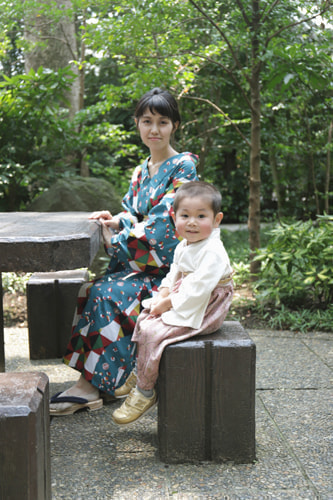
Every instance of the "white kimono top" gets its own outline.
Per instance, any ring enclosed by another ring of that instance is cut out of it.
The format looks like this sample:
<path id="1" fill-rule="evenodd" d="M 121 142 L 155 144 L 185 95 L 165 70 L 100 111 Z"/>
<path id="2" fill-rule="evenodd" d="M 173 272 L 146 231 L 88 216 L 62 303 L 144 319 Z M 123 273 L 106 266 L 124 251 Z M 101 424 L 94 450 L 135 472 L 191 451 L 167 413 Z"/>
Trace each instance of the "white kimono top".
<path id="1" fill-rule="evenodd" d="M 163 313 L 161 317 L 165 324 L 177 326 L 188 326 L 196 329 L 200 327 L 213 290 L 221 280 L 231 277 L 232 271 L 228 255 L 220 238 L 220 229 L 216 227 L 208 238 L 199 242 L 188 245 L 186 240 L 182 240 L 177 246 L 175 250 L 173 262 L 168 273 L 161 283 L 160 288 L 169 288 L 172 305 L 172 309 Z M 172 293 L 173 288 L 176 283 L 182 276 L 184 276 L 177 292 Z"/>

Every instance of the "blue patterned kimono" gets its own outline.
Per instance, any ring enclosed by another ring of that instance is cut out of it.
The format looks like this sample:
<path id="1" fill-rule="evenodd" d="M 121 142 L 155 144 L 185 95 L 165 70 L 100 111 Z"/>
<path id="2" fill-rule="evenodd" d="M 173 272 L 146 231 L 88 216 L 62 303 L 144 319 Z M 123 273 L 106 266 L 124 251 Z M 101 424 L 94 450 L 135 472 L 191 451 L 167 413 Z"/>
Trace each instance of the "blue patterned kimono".
<path id="1" fill-rule="evenodd" d="M 148 159 L 135 169 L 128 192 L 122 201 L 124 211 L 117 215 L 120 219 L 119 232 L 111 238 L 112 248 L 107 251 L 112 256 L 105 276 L 81 286 L 74 320 L 71 339 L 64 358 L 66 364 L 80 371 L 84 377 L 100 390 L 113 395 L 115 389 L 124 383 L 132 369 L 135 361 L 135 345 L 132 341 L 132 335 L 141 307 L 142 300 L 152 296 L 153 291 L 157 291 L 161 281 L 169 270 L 173 257 L 174 250 L 179 241 L 171 216 L 173 200 L 176 191 L 182 183 L 197 179 L 196 170 L 197 157 L 190 153 L 181 153 L 170 158 L 161 165 L 154 177 L 150 178 L 148 168 Z"/>

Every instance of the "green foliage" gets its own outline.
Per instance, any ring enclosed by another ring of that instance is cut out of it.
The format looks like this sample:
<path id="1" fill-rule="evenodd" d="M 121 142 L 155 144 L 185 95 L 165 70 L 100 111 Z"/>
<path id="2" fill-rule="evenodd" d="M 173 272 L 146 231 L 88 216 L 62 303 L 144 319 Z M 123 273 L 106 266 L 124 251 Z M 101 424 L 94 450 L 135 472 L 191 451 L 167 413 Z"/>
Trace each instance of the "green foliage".
<path id="1" fill-rule="evenodd" d="M 27 283 L 32 273 L 25 274 L 21 273 L 13 273 L 9 272 L 2 274 L 2 282 L 3 292 L 14 293 L 25 293 Z"/>
<path id="2" fill-rule="evenodd" d="M 242 262 L 247 262 L 249 257 L 248 238 L 248 233 L 247 228 L 233 231 L 223 228 L 223 221 L 222 223 L 221 236 L 224 246 L 228 253 L 229 257 L 231 261 Z"/>
<path id="3" fill-rule="evenodd" d="M 261 239 L 263 246 L 258 252 L 258 257 L 262 262 L 262 268 L 257 282 L 250 282 L 248 230 L 239 230 L 232 232 L 225 229 L 221 229 L 221 237 L 235 271 L 234 281 L 236 286 L 235 305 L 231 312 L 232 319 L 241 321 L 246 316 L 252 316 L 252 324 L 258 323 L 258 328 L 265 326 L 274 329 L 281 329 L 304 332 L 309 331 L 332 331 L 333 317 L 332 295 L 333 291 L 332 269 L 333 235 L 333 216 L 321 216 L 316 223 L 288 221 L 279 226 L 275 224 L 263 225 L 261 232 Z M 237 291 L 246 289 L 250 292 L 237 298 Z M 290 274 L 285 270 L 291 260 L 293 261 Z M 310 262 L 312 266 L 310 270 L 305 267 Z M 326 279 L 327 274 L 331 279 Z M 314 266 L 318 266 L 316 272 Z"/>
<path id="4" fill-rule="evenodd" d="M 74 76 L 69 68 L 61 69 L 56 72 L 40 68 L 35 73 L 32 69 L 28 75 L 17 75 L 10 78 L 5 76 L 0 86 L 0 211 L 24 209 L 25 205 L 44 189 L 52 184 L 61 176 L 67 177 L 77 174 L 78 162 L 83 152 L 94 176 L 104 178 L 113 183 L 121 195 L 128 189 L 128 182 L 138 154 L 138 149 L 133 140 L 135 132 L 125 130 L 123 125 L 110 124 L 105 117 L 108 108 L 102 102 L 80 111 L 72 122 L 68 119 L 68 112 L 63 106 L 65 102 L 65 93 L 68 89 Z M 124 168 L 120 167 L 125 162 Z"/>
<path id="5" fill-rule="evenodd" d="M 85 159 L 89 166 L 90 173 L 95 177 L 100 177 L 106 179 L 116 187 L 119 194 L 123 195 L 127 192 L 129 183 L 133 169 L 136 165 L 137 158 L 141 152 L 135 142 L 137 135 L 136 131 L 132 130 L 126 130 L 123 124 L 113 124 L 107 121 L 107 109 L 100 104 L 98 105 L 92 105 L 78 112 L 75 118 L 74 125 L 81 131 L 77 138 L 76 148 L 78 153 L 84 149 L 85 151 Z"/>
<path id="6" fill-rule="evenodd" d="M 262 311 L 262 317 L 271 329 L 298 331 L 302 332 L 313 331 L 324 331 L 331 332 L 332 330 L 333 314 L 333 305 L 329 305 L 326 310 L 318 309 L 314 310 L 305 308 L 298 309 L 296 310 L 289 308 L 283 304 L 278 308 L 267 308 Z M 259 308 L 254 307 L 254 311 Z"/>
<path id="7" fill-rule="evenodd" d="M 242 230 L 232 231 L 223 228 L 222 225 L 221 234 L 221 238 L 225 248 L 228 253 L 232 267 L 235 272 L 234 277 L 234 284 L 239 285 L 246 281 L 248 281 L 250 276 L 249 253 L 248 231 L 246 229 Z"/>
<path id="8" fill-rule="evenodd" d="M 229 229 L 223 229 L 223 224 L 222 222 L 221 236 L 224 246 L 229 256 L 232 267 L 235 272 L 234 279 L 236 286 L 242 285 L 244 283 L 250 282 L 251 277 L 250 274 L 250 259 L 249 236 L 247 228 L 233 231 Z M 269 238 L 268 233 L 271 228 L 275 227 L 275 224 L 264 224 L 261 229 L 261 239 L 262 245 L 265 245 Z"/>
<path id="9" fill-rule="evenodd" d="M 0 210 L 13 210 L 22 208 L 22 202 L 27 202 L 40 187 L 45 179 L 55 179 L 60 170 L 67 167 L 65 156 L 72 150 L 67 141 L 73 132 L 68 118 L 61 113 L 65 90 L 69 88 L 73 75 L 68 68 L 53 72 L 39 68 L 37 72 L 31 71 L 26 75 L 17 75 L 10 78 L 5 75 L 0 84 Z"/>
<path id="10" fill-rule="evenodd" d="M 4 103 L 7 114 L 0 108 L 0 134 L 4 136 L 0 148 L 1 177 L 0 210 L 23 208 L 28 200 L 58 177 L 77 173 L 79 163 L 84 158 L 92 174 L 113 181 L 122 192 L 133 168 L 147 152 L 140 144 L 132 119 L 135 102 L 143 93 L 154 86 L 163 86 L 170 89 L 178 98 L 183 118 L 176 145 L 178 150 L 189 150 L 200 155 L 199 172 L 202 178 L 217 184 L 223 195 L 226 222 L 246 222 L 248 215 L 249 168 L 249 148 L 251 113 L 249 105 L 250 91 L 249 81 L 253 67 L 251 41 L 257 35 L 262 78 L 261 91 L 261 160 L 261 207 L 263 219 L 268 221 L 278 212 L 279 217 L 290 214 L 300 219 L 313 218 L 318 213 L 323 213 L 325 201 L 333 196 L 327 188 L 328 158 L 332 147 L 328 133 L 332 115 L 332 61 L 330 57 L 331 36 L 330 11 L 323 12 L 320 24 L 312 17 L 330 3 L 311 0 L 259 2 L 261 21 L 255 32 L 246 23 L 253 18 L 253 1 L 233 2 L 203 2 L 156 0 L 124 0 L 120 2 L 72 0 L 72 9 L 53 1 L 15 0 L 11 2 L 3 2 L 0 23 L 0 71 L 9 78 L 18 77 L 13 87 L 12 115 L 9 104 Z M 28 47 L 24 35 L 25 24 L 36 17 L 36 12 L 57 24 L 64 15 L 75 17 L 78 46 L 86 49 L 73 54 L 74 63 L 84 74 L 85 87 L 84 92 L 85 109 L 70 123 L 59 99 L 59 87 L 52 88 L 51 80 L 60 82 L 62 77 L 50 74 L 38 77 L 45 80 L 46 91 L 31 77 L 31 84 L 24 80 L 24 54 Z M 23 124 L 21 118 L 24 109 L 28 111 Z M 2 87 L 0 100 L 6 90 Z M 47 102 L 50 112 L 43 105 Z"/>
<path id="11" fill-rule="evenodd" d="M 305 307 L 311 309 L 317 308 L 326 309 L 333 300 L 333 222 L 331 217 L 321 217 L 315 224 L 311 221 L 288 224 L 284 223 L 269 232 L 271 238 L 266 248 L 260 249 L 255 259 L 261 261 L 262 265 L 261 272 L 255 285 L 256 300 L 263 310 L 267 305 L 278 306 L 283 305 L 294 308 L 301 308 Z"/>

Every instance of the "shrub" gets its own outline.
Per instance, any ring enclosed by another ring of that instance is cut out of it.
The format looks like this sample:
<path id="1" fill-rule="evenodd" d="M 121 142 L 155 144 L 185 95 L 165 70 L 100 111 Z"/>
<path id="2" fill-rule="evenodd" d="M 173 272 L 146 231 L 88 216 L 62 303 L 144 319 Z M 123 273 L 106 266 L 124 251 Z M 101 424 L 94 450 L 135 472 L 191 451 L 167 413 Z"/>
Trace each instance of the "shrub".
<path id="1" fill-rule="evenodd" d="M 26 285 L 32 273 L 17 273 L 9 272 L 7 273 L 3 273 L 2 278 L 3 293 L 20 293 L 24 294 L 26 289 Z"/>
<path id="2" fill-rule="evenodd" d="M 318 308 L 326 309 L 332 301 L 333 295 L 333 218 L 328 216 L 321 216 L 317 221 L 297 222 L 290 224 L 282 224 L 269 232 L 270 238 L 266 248 L 259 249 L 255 259 L 262 261 L 262 268 L 254 287 L 257 303 L 262 307 L 269 305 L 275 307 L 283 305 L 296 309 L 302 307 L 310 309 Z"/>

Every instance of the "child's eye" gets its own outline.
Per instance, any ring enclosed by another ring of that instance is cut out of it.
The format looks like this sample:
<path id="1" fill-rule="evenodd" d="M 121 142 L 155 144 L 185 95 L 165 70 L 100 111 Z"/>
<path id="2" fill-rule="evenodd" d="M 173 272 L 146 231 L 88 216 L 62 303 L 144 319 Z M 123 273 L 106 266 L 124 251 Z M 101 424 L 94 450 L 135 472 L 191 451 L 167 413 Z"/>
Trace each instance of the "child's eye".
<path id="1" fill-rule="evenodd" d="M 204 214 L 200 214 L 199 217 L 201 219 L 205 218 L 206 216 Z"/>

